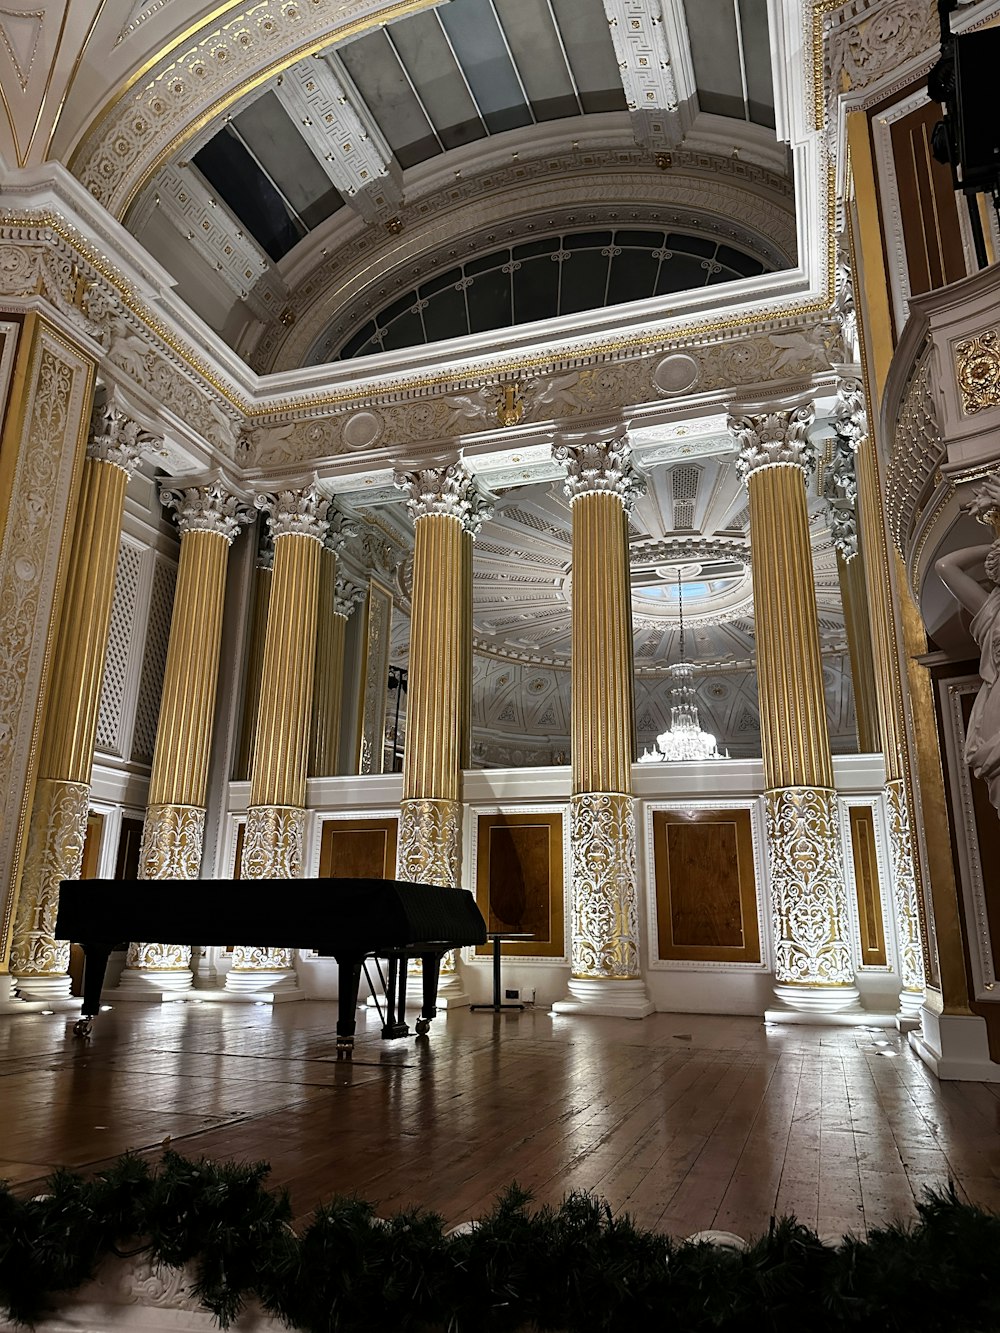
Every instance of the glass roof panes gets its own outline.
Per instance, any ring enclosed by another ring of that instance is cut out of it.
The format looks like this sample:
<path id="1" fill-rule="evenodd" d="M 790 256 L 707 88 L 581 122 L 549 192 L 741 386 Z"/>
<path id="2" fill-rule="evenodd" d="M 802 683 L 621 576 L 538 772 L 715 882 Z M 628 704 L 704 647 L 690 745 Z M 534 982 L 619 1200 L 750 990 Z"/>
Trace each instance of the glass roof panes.
<path id="1" fill-rule="evenodd" d="M 345 359 L 514 325 L 758 274 L 764 266 L 752 257 L 708 238 L 650 230 L 618 229 L 556 235 L 479 256 L 430 279 L 393 302 L 364 324 L 337 351 L 321 339 L 310 358 L 311 364 L 331 358 L 331 353 Z"/>
<path id="2" fill-rule="evenodd" d="M 705 112 L 747 120 L 774 128 L 774 104 L 766 0 L 685 0 L 685 11 L 700 109 Z"/>
<path id="3" fill-rule="evenodd" d="M 307 228 L 311 230 L 339 207 L 343 201 L 303 137 L 274 94 L 267 92 L 236 117 L 234 123 L 245 145 Z"/>
<path id="4" fill-rule="evenodd" d="M 430 11 L 383 30 L 383 38 L 393 46 L 445 149 L 455 148 L 486 135 L 487 130 L 479 110 L 462 76 L 454 54 L 435 12 Z"/>
<path id="5" fill-rule="evenodd" d="M 432 11 L 447 34 L 490 133 L 496 133 L 530 124 L 533 119 L 491 0 L 464 0 L 461 4 L 449 4 Z"/>
<path id="6" fill-rule="evenodd" d="M 584 112 L 595 113 L 627 109 L 627 105 L 603 6 L 590 0 L 549 0 L 570 62 Z M 596 8 L 600 22 L 587 21 Z"/>
<path id="7" fill-rule="evenodd" d="M 750 118 L 752 122 L 775 128 L 773 83 L 767 13 L 767 0 L 741 0 L 739 5 Z"/>
<path id="8" fill-rule="evenodd" d="M 442 147 L 393 49 L 380 31 L 339 48 L 337 52 L 370 109 L 402 168 L 406 169 L 442 151 Z"/>
<path id="9" fill-rule="evenodd" d="M 495 0 L 495 7 L 512 53 L 535 118 L 539 122 L 580 114 L 581 110 L 562 45 L 547 5 L 526 6 L 522 0 Z"/>
<path id="10" fill-rule="evenodd" d="M 231 126 L 228 126 L 200 149 L 193 159 L 197 168 L 271 258 L 276 261 L 289 251 L 306 233 L 306 227 L 293 213 L 286 201 Z"/>

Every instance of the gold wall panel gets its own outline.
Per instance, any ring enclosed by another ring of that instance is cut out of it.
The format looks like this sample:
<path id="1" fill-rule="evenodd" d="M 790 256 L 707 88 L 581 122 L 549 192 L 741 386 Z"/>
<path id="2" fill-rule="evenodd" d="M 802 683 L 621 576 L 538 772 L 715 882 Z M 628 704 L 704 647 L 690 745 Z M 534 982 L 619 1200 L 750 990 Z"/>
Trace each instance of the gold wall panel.
<path id="1" fill-rule="evenodd" d="M 398 820 L 394 818 L 362 818 L 356 819 L 325 821 L 322 828 L 319 878 L 394 878 L 396 865 Z"/>
<path id="2" fill-rule="evenodd" d="M 872 808 L 868 806 L 850 807 L 850 831 L 860 934 L 862 966 L 887 966 L 887 959 L 876 845 L 876 832 Z"/>
<path id="3" fill-rule="evenodd" d="M 563 853 L 563 817 L 559 812 L 536 814 L 482 814 L 478 816 L 476 899 L 490 930 L 532 933 L 534 940 L 504 942 L 503 954 L 538 957 L 565 957 Z M 492 944 L 476 947 L 479 955 L 492 954 Z"/>
<path id="4" fill-rule="evenodd" d="M 694 812 L 656 810 L 652 812 L 655 888 L 657 912 L 657 953 L 659 960 L 753 963 L 761 961 L 750 810 L 705 810 Z"/>
<path id="5" fill-rule="evenodd" d="M 942 287 L 966 276 L 966 265 L 955 192 L 949 167 L 935 161 L 930 144 L 931 133 L 941 114 L 939 103 L 929 102 L 892 124 L 890 132 L 910 290 L 915 295 Z"/>
<path id="6" fill-rule="evenodd" d="M 121 822 L 115 872 L 115 880 L 126 880 L 138 878 L 141 844 L 144 820 L 125 816 Z"/>
<path id="7" fill-rule="evenodd" d="M 98 878 L 98 868 L 105 816 L 101 813 L 91 811 L 88 815 L 80 876 L 82 880 Z"/>

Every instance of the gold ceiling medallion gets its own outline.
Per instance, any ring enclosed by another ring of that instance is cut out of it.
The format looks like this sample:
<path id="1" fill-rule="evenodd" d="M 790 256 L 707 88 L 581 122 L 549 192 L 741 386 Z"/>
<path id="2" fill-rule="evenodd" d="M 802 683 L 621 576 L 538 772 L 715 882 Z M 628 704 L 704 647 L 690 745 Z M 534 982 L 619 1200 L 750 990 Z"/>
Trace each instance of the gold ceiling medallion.
<path id="1" fill-rule="evenodd" d="M 969 340 L 958 343 L 956 347 L 956 375 L 962 398 L 963 411 L 969 415 L 1000 404 L 1000 349 L 997 345 L 997 330 L 988 330 Z"/>
<path id="2" fill-rule="evenodd" d="M 497 408 L 496 412 L 499 425 L 506 428 L 512 427 L 520 423 L 524 415 L 525 405 L 522 393 L 522 385 L 520 381 L 512 381 L 498 386 Z"/>

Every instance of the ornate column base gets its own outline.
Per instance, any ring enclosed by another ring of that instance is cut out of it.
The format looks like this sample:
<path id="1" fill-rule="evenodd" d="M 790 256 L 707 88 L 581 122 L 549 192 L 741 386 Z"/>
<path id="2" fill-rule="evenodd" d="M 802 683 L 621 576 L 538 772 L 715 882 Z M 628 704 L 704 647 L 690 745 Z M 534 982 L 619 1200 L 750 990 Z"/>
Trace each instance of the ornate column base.
<path id="1" fill-rule="evenodd" d="M 152 804 L 147 807 L 141 842 L 139 864 L 139 878 L 153 880 L 172 879 L 197 880 L 200 872 L 206 811 L 200 807 L 168 803 Z"/>
<path id="2" fill-rule="evenodd" d="M 939 1079 L 977 1081 L 1000 1083 L 1000 1065 L 990 1059 L 986 1025 L 984 1019 L 975 1015 L 957 1015 L 939 1014 L 925 1005 L 921 1010 L 922 1032 L 910 1032 L 908 1039 L 910 1046 Z"/>
<path id="3" fill-rule="evenodd" d="M 241 867 L 243 879 L 293 879 L 301 877 L 307 812 L 303 808 L 288 806 L 251 806 L 247 813 Z M 233 964 L 226 976 L 224 990 L 225 996 L 270 995 L 280 991 L 298 991 L 298 978 L 294 969 L 292 949 L 272 949 L 265 946 L 235 946 Z"/>
<path id="4" fill-rule="evenodd" d="M 903 781 L 898 779 L 886 783 L 884 794 L 890 850 L 892 885 L 895 910 L 896 938 L 903 988 L 900 998 L 900 1029 L 905 1030 L 904 1024 L 914 1027 L 919 1024 L 918 1011 L 922 1002 L 925 983 L 917 886 L 907 791 Z"/>
<path id="5" fill-rule="evenodd" d="M 406 798 L 401 802 L 397 859 L 397 874 L 400 879 L 451 887 L 461 886 L 463 805 L 460 801 L 425 798 Z"/>
<path id="6" fill-rule="evenodd" d="M 68 973 L 70 942 L 53 939 L 60 881 L 80 877 L 89 809 L 90 785 L 41 777 L 37 782 L 30 823 L 25 860 L 11 946 L 10 969 L 21 998 L 49 1002 L 69 998 L 72 984 Z"/>
<path id="7" fill-rule="evenodd" d="M 571 978 L 568 984 L 569 997 L 554 1003 L 551 1007 L 552 1013 L 600 1015 L 640 1019 L 654 1013 L 654 1005 L 647 993 L 645 983 L 640 979 L 617 980 L 593 978 Z"/>
<path id="8" fill-rule="evenodd" d="M 894 1015 L 867 1011 L 860 1005 L 860 993 L 854 985 L 835 986 L 789 985 L 776 984 L 773 991 L 778 1006 L 765 1010 L 765 1022 L 842 1026 L 892 1027 L 895 1021 Z"/>
<path id="9" fill-rule="evenodd" d="M 51 974 L 25 974 L 16 976 L 15 981 L 18 996 L 25 1001 L 34 1001 L 49 1003 L 70 999 L 72 982 L 69 975 Z"/>
<path id="10" fill-rule="evenodd" d="M 899 1031 L 908 1032 L 921 1027 L 921 1012 L 924 1002 L 924 990 L 908 990 L 904 988 L 900 993 L 899 1000 L 899 1008 L 896 1018 L 896 1025 Z"/>
<path id="11" fill-rule="evenodd" d="M 291 965 L 290 951 L 273 950 L 268 955 L 273 961 L 279 961 L 276 956 L 282 953 L 288 955 L 288 966 L 264 966 L 251 970 L 233 966 L 226 975 L 224 988 L 220 995 L 227 1000 L 239 1000 L 270 1003 L 282 1000 L 304 998 L 303 993 L 299 988 L 297 975 Z M 198 991 L 199 998 L 206 993 Z"/>
<path id="12" fill-rule="evenodd" d="M 837 796 L 834 790 L 812 787 L 790 787 L 770 790 L 765 794 L 770 861 L 777 1007 L 765 1014 L 769 1021 L 793 1021 L 791 1013 L 808 1016 L 797 1021 L 878 1022 L 860 1007 L 849 945 L 846 885 L 842 861 Z"/>
<path id="13" fill-rule="evenodd" d="M 186 995 L 193 989 L 193 973 L 186 969 L 158 969 L 154 967 L 127 967 L 122 970 L 118 986 L 113 993 L 118 1001 L 153 1001 L 178 998 Z"/>

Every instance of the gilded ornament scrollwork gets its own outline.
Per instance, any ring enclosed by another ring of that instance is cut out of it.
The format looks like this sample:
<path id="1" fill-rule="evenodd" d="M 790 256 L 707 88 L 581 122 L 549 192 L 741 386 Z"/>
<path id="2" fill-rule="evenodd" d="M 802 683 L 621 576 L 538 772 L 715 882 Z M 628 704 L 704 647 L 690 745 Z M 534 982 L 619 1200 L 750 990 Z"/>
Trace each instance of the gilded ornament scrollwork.
<path id="1" fill-rule="evenodd" d="M 787 787 L 766 792 L 767 820 L 775 943 L 775 973 L 778 984 L 849 985 L 854 980 L 851 955 L 846 936 L 848 916 L 846 886 L 842 859 L 837 796 L 833 790 L 810 787 Z"/>
<path id="2" fill-rule="evenodd" d="M 288 949 L 238 945 L 233 948 L 232 970 L 237 972 L 248 971 L 286 971 L 292 967 L 292 950 Z"/>
<path id="3" fill-rule="evenodd" d="M 738 414 L 738 409 L 728 418 L 728 428 L 735 439 L 740 451 L 736 466 L 741 479 L 745 482 L 752 472 L 761 468 L 784 465 L 798 466 L 808 475 L 815 469 L 817 450 L 807 433 L 814 417 L 814 410 L 811 403 L 801 405 L 793 409 L 753 414 Z"/>
<path id="4" fill-rule="evenodd" d="M 573 943 L 572 972 L 575 977 L 606 979 L 632 979 L 640 977 L 634 808 L 631 796 L 614 793 L 580 793 L 571 798 L 571 844 L 573 885 Z"/>
<path id="5" fill-rule="evenodd" d="M 195 806 L 165 803 L 147 806 L 140 852 L 139 878 L 152 880 L 169 879 L 195 880 L 199 877 L 203 848 L 205 810 Z"/>
<path id="6" fill-rule="evenodd" d="M 992 329 L 983 332 L 975 337 L 958 343 L 955 348 L 956 377 L 960 391 L 963 411 L 969 415 L 1000 404 L 1000 348 L 997 330 Z"/>
<path id="7" fill-rule="evenodd" d="M 286 879 L 301 877 L 306 815 L 305 809 L 286 806 L 252 806 L 248 809 L 243 844 L 241 874 L 244 879 Z"/>
<path id="8" fill-rule="evenodd" d="M 65 879 L 78 879 L 81 872 L 89 809 L 90 788 L 87 784 L 40 778 L 37 783 L 12 941 L 10 970 L 18 976 L 64 974 L 69 964 L 69 942 L 54 939 L 60 882 Z"/>
<path id="9" fill-rule="evenodd" d="M 140 969 L 159 972 L 164 971 L 184 972 L 190 968 L 191 956 L 191 946 L 145 942 L 133 942 L 129 944 L 125 965 L 127 969 Z"/>
<path id="10" fill-rule="evenodd" d="M 460 886 L 461 880 L 463 806 L 461 802 L 430 799 L 406 799 L 401 803 L 397 865 L 399 877 L 410 881 L 450 886 Z"/>
<path id="11" fill-rule="evenodd" d="M 916 873 L 907 794 L 904 782 L 898 778 L 886 784 L 885 793 L 893 888 L 897 925 L 897 943 L 903 990 L 923 992 L 925 983 Z"/>
<path id="12" fill-rule="evenodd" d="M 63 517 L 73 476 L 75 447 L 81 421 L 91 404 L 85 400 L 91 385 L 91 362 L 47 328 L 40 332 L 25 393 L 27 399 L 25 433 L 8 486 L 7 536 L 0 551 L 0 708 L 0 884 L 16 881 L 23 795 L 32 757 L 33 719 L 36 711 L 63 530 Z M 12 897 L 0 903 L 0 939 L 11 927 Z"/>

